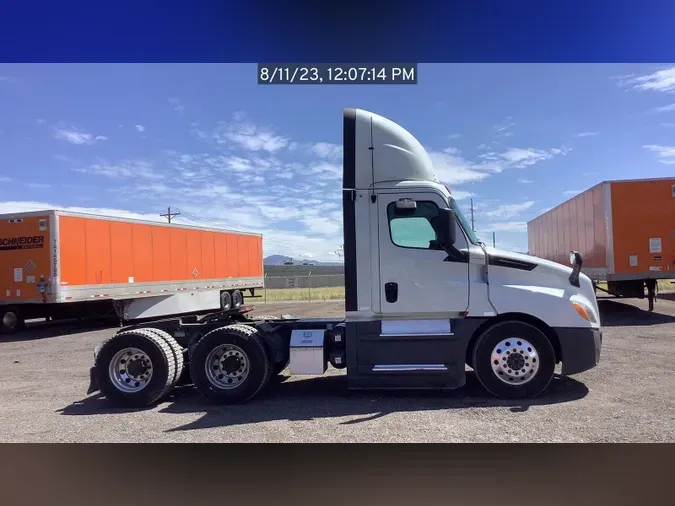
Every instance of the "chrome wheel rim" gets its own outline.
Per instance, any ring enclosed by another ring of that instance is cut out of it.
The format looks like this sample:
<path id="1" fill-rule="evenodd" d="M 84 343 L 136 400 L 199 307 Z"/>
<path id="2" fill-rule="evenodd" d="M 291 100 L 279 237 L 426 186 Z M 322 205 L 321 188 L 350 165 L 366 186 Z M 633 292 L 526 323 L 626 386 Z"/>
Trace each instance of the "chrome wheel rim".
<path id="1" fill-rule="evenodd" d="M 5 313 L 3 316 L 3 326 L 6 328 L 11 329 L 15 328 L 18 322 L 18 318 L 15 313 L 10 311 L 10 312 Z"/>
<path id="2" fill-rule="evenodd" d="M 520 338 L 508 338 L 503 340 L 495 346 L 490 357 L 492 369 L 496 377 L 506 384 L 513 385 L 521 385 L 530 382 L 536 375 L 540 365 L 540 361 L 538 353 L 536 349 L 531 343 L 524 339 Z"/>
<path id="3" fill-rule="evenodd" d="M 125 348 L 116 353 L 110 363 L 109 370 L 109 376 L 111 381 L 118 390 L 127 393 L 137 393 L 144 389 L 150 381 L 153 375 L 153 365 L 149 356 L 143 351 L 137 348 Z"/>
<path id="4" fill-rule="evenodd" d="M 250 361 L 247 355 L 242 349 L 237 346 L 229 344 L 225 344 L 216 347 L 208 354 L 205 365 L 206 373 L 208 379 L 210 383 L 220 389 L 230 389 L 237 388 L 248 376 L 250 369 Z"/>

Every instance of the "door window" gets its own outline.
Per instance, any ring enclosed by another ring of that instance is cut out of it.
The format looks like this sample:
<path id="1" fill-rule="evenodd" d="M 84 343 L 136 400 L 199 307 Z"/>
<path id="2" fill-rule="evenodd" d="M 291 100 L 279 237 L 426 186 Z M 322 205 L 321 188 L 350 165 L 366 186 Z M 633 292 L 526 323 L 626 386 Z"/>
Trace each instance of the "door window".
<path id="1" fill-rule="evenodd" d="M 436 242 L 438 236 L 434 228 L 439 212 L 438 206 L 434 202 L 418 201 L 416 209 L 414 213 L 406 216 L 395 216 L 395 203 L 390 203 L 387 208 L 390 236 L 393 243 L 399 247 L 421 249 L 440 249 Z"/>

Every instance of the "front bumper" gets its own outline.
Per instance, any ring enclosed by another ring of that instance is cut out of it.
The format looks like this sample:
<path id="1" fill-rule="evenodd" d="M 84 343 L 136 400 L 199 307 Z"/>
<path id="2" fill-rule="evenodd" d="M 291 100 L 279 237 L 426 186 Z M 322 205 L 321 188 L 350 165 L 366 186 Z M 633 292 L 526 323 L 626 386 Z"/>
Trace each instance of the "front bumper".
<path id="1" fill-rule="evenodd" d="M 588 370 L 598 365 L 600 358 L 602 343 L 602 333 L 600 329 L 584 328 L 556 328 L 555 330 L 558 336 L 561 350 L 562 372 L 563 375 L 570 375 L 580 373 Z"/>

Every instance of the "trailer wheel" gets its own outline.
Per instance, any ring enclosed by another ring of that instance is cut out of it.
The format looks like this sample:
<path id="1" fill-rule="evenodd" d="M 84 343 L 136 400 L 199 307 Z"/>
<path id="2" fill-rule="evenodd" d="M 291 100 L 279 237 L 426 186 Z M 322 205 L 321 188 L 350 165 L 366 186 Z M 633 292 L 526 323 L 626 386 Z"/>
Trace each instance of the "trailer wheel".
<path id="1" fill-rule="evenodd" d="M 232 292 L 232 305 L 234 308 L 238 308 L 242 306 L 244 302 L 244 298 L 242 292 L 238 290 L 236 290 Z"/>
<path id="2" fill-rule="evenodd" d="M 25 328 L 25 321 L 18 308 L 11 306 L 3 307 L 0 313 L 2 316 L 2 325 L 0 328 L 0 333 L 8 335 L 17 333 Z"/>
<path id="3" fill-rule="evenodd" d="M 168 392 L 176 375 L 176 364 L 171 347 L 163 338 L 145 328 L 120 332 L 102 344 L 96 355 L 95 366 L 96 381 L 105 397 L 118 406 L 138 408 L 145 407 L 160 401 Z"/>
<path id="4" fill-rule="evenodd" d="M 205 334 L 195 345 L 190 360 L 190 372 L 193 383 L 200 393 L 213 402 L 220 404 L 239 404 L 245 402 L 257 394 L 265 385 L 271 374 L 273 366 L 257 330 L 245 325 L 235 324 L 219 328 Z"/>
<path id="5" fill-rule="evenodd" d="M 171 383 L 171 388 L 177 385 L 184 369 L 184 350 L 170 334 L 160 329 L 151 328 L 147 328 L 143 329 L 153 333 L 164 340 L 170 347 L 176 364 L 175 373 L 174 377 Z"/>
<path id="6" fill-rule="evenodd" d="M 232 297 L 230 293 L 226 291 L 223 291 L 220 296 L 221 305 L 221 309 L 227 311 L 231 309 L 232 307 Z"/>
<path id="7" fill-rule="evenodd" d="M 545 334 L 530 324 L 514 321 L 505 321 L 488 328 L 476 341 L 472 356 L 472 366 L 479 381 L 487 391 L 497 397 L 511 399 L 531 398 L 541 394 L 548 386 L 553 376 L 555 365 L 555 356 L 553 348 Z"/>

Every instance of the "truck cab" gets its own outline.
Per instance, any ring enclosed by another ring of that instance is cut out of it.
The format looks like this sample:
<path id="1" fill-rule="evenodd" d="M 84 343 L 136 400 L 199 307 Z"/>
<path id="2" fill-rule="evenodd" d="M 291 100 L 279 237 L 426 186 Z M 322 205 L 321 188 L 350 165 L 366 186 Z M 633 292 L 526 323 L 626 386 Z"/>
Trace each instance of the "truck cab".
<path id="1" fill-rule="evenodd" d="M 581 272 L 582 258 L 577 252 L 570 252 L 571 267 L 534 257 L 486 247 L 474 234 L 448 188 L 439 181 L 427 152 L 411 133 L 386 118 L 362 109 L 345 109 L 343 116 L 343 191 L 345 298 L 345 318 L 247 318 L 248 307 L 199 317 L 165 319 L 124 328 L 96 349 L 89 392 L 99 390 L 119 405 L 141 407 L 161 400 L 174 385 L 191 383 L 207 398 L 219 404 L 238 404 L 253 398 L 273 376 L 289 367 L 293 375 L 321 375 L 329 364 L 346 371 L 348 388 L 452 389 L 465 385 L 467 364 L 488 392 L 501 398 L 529 398 L 541 394 L 551 382 L 556 364 L 562 363 L 562 374 L 574 374 L 593 368 L 599 361 L 602 337 L 598 307 L 591 280 Z"/>
<path id="2" fill-rule="evenodd" d="M 465 381 L 465 363 L 475 368 L 481 382 L 494 394 L 507 397 L 529 395 L 546 387 L 552 376 L 554 364 L 561 361 L 564 374 L 578 373 L 598 364 L 601 342 L 600 318 L 591 280 L 579 272 L 581 259 L 573 268 L 534 257 L 489 248 L 476 237 L 449 190 L 437 179 L 430 157 L 415 137 L 401 126 L 377 114 L 355 108 L 344 111 L 344 165 L 343 184 L 344 246 L 346 290 L 346 364 L 351 387 L 387 386 L 396 387 L 461 386 Z"/>

